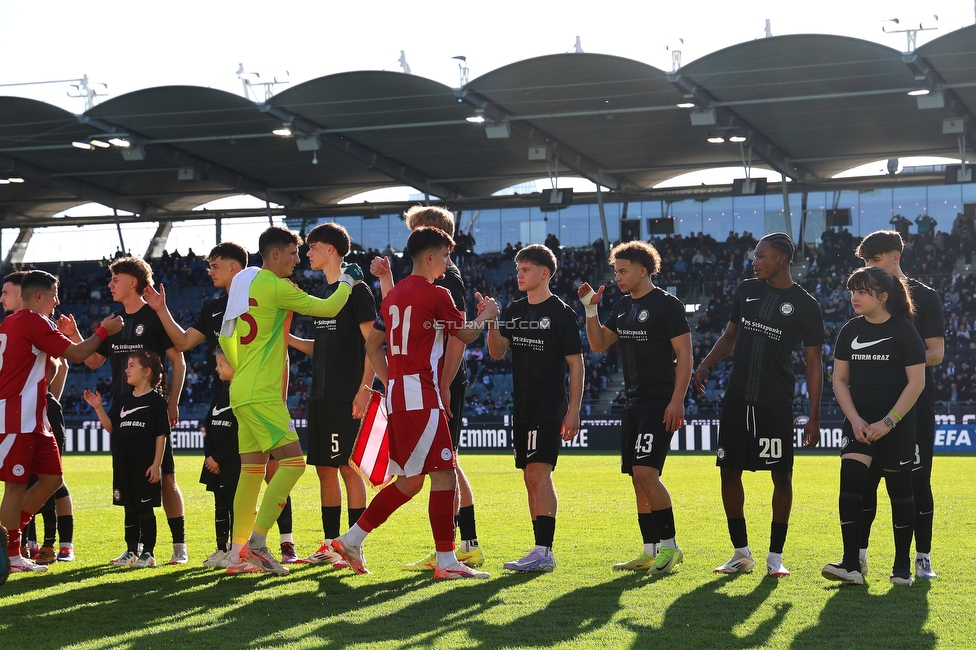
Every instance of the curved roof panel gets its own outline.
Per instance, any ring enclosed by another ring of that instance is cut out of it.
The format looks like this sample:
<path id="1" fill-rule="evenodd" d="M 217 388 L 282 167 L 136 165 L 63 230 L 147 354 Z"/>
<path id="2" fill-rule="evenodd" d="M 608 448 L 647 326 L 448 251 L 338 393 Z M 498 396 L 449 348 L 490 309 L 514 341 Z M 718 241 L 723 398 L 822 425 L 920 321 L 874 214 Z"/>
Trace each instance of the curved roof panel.
<path id="1" fill-rule="evenodd" d="M 114 98 L 78 116 L 38 101 L 0 96 L 0 178 L 21 176 L 26 183 L 0 185 L 0 221 L 8 227 L 43 222 L 64 208 L 93 201 L 146 216 L 178 215 L 215 198 L 246 193 L 293 210 L 315 209 L 368 190 L 405 184 L 439 198 L 485 198 L 495 191 L 554 172 L 588 178 L 615 191 L 639 192 L 686 171 L 741 165 L 743 156 L 812 186 L 861 162 L 911 155 L 957 155 L 957 136 L 941 133 L 945 116 L 976 120 L 976 26 L 943 35 L 908 55 L 875 43 L 840 36 L 798 35 L 756 40 L 729 47 L 669 73 L 630 59 L 598 54 L 558 54 L 521 61 L 485 74 L 457 90 L 424 78 L 390 72 L 364 71 L 330 75 L 296 85 L 261 104 L 220 90 L 183 86 L 149 88 Z M 71 144 L 125 136 L 133 146 L 81 150 Z M 707 143 L 707 136 L 745 136 L 743 145 Z M 924 101 L 906 95 L 918 83 L 934 91 Z M 276 137 L 271 131 L 288 124 L 294 136 Z M 676 105 L 692 101 L 694 111 Z"/>

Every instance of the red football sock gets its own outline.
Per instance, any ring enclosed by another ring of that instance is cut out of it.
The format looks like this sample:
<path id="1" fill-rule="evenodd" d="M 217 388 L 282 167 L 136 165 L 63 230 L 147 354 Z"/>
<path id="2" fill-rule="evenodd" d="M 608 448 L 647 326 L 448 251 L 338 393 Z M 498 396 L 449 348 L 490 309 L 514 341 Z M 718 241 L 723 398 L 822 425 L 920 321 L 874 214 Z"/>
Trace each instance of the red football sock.
<path id="1" fill-rule="evenodd" d="M 383 489 L 371 502 L 356 524 L 368 533 L 385 522 L 394 511 L 409 501 L 411 497 L 404 494 L 394 483 Z"/>
<path id="2" fill-rule="evenodd" d="M 17 530 L 7 530 L 8 542 L 7 553 L 9 557 L 16 557 L 21 555 L 21 535 L 22 531 L 19 529 Z"/>
<path id="3" fill-rule="evenodd" d="M 431 490 L 429 501 L 429 514 L 430 524 L 437 552 L 449 552 L 455 550 L 455 523 L 454 514 L 455 490 L 445 490 L 435 491 Z"/>

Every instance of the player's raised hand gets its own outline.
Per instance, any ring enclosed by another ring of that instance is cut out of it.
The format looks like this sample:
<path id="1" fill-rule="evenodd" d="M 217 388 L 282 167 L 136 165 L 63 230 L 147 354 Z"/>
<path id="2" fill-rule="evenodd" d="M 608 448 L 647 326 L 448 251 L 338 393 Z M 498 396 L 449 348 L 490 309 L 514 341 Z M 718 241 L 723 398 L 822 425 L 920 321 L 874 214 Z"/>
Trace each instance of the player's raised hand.
<path id="1" fill-rule="evenodd" d="M 381 279 L 388 275 L 392 275 L 391 263 L 388 257 L 383 257 L 375 256 L 370 264 L 370 273 L 376 278 Z"/>
<path id="2" fill-rule="evenodd" d="M 478 303 L 478 315 L 483 317 L 483 320 L 489 320 L 497 317 L 499 313 L 499 309 L 496 301 L 492 298 L 488 297 L 483 297 L 479 292 L 475 292 L 475 296 Z"/>
<path id="3" fill-rule="evenodd" d="M 162 283 L 160 283 L 158 291 L 150 285 L 146 287 L 145 291 L 143 293 L 143 297 L 147 303 L 153 310 L 158 312 L 167 309 L 166 300 L 165 289 Z"/>
<path id="4" fill-rule="evenodd" d="M 114 314 L 107 317 L 102 321 L 101 326 L 105 328 L 108 332 L 110 336 L 120 332 L 124 324 L 122 317 Z"/>
<path id="5" fill-rule="evenodd" d="M 581 302 L 585 306 L 599 304 L 602 298 L 605 286 L 601 285 L 595 293 L 592 288 L 588 283 L 584 282 L 578 289 L 578 296 Z"/>
<path id="6" fill-rule="evenodd" d="M 340 265 L 341 274 L 339 281 L 347 284 L 351 287 L 363 281 L 364 276 L 361 267 L 355 263 L 344 263 Z"/>
<path id="7" fill-rule="evenodd" d="M 73 315 L 67 315 L 61 314 L 58 319 L 56 324 L 59 331 L 73 341 L 80 337 L 79 336 L 76 322 Z"/>
<path id="8" fill-rule="evenodd" d="M 83 398 L 95 411 L 103 407 L 103 400 L 99 391 L 93 392 L 87 389 L 85 389 L 83 393 Z"/>

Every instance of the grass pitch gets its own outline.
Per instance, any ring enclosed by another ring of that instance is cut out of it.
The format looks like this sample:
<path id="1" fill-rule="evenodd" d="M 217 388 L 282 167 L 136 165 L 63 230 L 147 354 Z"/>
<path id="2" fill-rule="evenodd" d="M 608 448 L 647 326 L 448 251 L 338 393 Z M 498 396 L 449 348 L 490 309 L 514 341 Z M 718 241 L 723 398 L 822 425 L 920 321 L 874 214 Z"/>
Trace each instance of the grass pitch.
<path id="1" fill-rule="evenodd" d="M 64 466 L 75 504 L 77 562 L 56 564 L 45 574 L 13 575 L 0 590 L 0 631 L 8 646 L 28 648 L 602 648 L 935 648 L 970 648 L 976 643 L 971 603 L 976 602 L 972 481 L 976 458 L 961 456 L 936 457 L 934 566 L 941 577 L 909 588 L 894 587 L 887 581 L 892 553 L 890 513 L 882 487 L 871 552 L 871 571 L 866 587 L 839 587 L 820 578 L 820 567 L 841 557 L 837 504 L 839 461 L 835 455 L 799 455 L 795 467 L 793 516 L 784 559 L 793 576 L 779 580 L 766 577 L 762 565 L 768 540 L 771 485 L 768 474 L 745 475 L 750 543 L 759 564 L 752 574 L 722 577 L 711 572 L 731 555 L 713 455 L 672 455 L 663 476 L 674 500 L 679 543 L 686 561 L 672 574 L 655 578 L 611 571 L 611 563 L 631 558 L 641 548 L 629 479 L 619 474 L 619 459 L 613 454 L 562 455 L 555 476 L 560 501 L 554 550 L 559 565 L 553 574 L 520 575 L 502 570 L 502 562 L 519 557 L 533 543 L 523 487 L 509 454 L 468 454 L 461 461 L 475 489 L 479 533 L 492 577 L 489 581 L 433 582 L 431 575 L 402 572 L 399 565 L 421 558 L 432 548 L 424 496 L 406 505 L 368 539 L 364 550 L 372 576 L 315 565 L 297 566 L 289 576 L 227 575 L 199 566 L 213 548 L 212 498 L 197 481 L 201 458 L 177 455 L 178 476 L 186 501 L 190 565 L 140 570 L 111 568 L 106 562 L 124 550 L 121 508 L 111 507 L 109 456 L 68 456 Z M 314 551 L 321 536 L 317 480 L 310 470 L 293 493 L 296 540 L 300 556 Z M 170 536 L 160 508 L 158 561 L 168 560 Z"/>

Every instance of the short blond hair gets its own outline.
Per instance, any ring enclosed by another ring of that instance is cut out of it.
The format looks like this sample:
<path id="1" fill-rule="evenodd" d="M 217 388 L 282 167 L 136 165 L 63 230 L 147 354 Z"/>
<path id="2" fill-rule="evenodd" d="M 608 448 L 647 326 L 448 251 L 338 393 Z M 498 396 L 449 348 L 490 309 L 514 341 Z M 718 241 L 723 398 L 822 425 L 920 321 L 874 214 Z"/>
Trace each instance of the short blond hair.
<path id="1" fill-rule="evenodd" d="M 453 238 L 455 230 L 455 221 L 453 213 L 445 208 L 430 206 L 413 206 L 404 213 L 404 220 L 408 228 L 412 231 L 422 226 L 432 227 L 440 229 Z"/>

